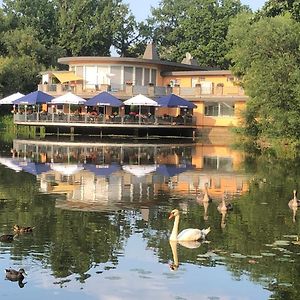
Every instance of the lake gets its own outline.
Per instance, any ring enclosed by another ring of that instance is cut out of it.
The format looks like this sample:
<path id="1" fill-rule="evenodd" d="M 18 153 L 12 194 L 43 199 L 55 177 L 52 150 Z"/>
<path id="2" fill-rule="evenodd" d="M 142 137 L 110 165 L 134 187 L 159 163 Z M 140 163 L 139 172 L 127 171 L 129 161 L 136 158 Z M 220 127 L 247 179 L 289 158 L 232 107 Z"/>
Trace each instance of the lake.
<path id="1" fill-rule="evenodd" d="M 25 299 L 102 299 L 106 300 L 125 299 L 227 299 L 300 299 L 299 274 L 300 270 L 299 211 L 290 209 L 288 203 L 293 197 L 293 189 L 299 189 L 299 161 L 281 160 L 266 156 L 250 155 L 225 145 L 198 144 L 185 140 L 166 141 L 160 140 L 73 140 L 50 138 L 46 140 L 15 139 L 11 142 L 1 142 L 0 173 L 0 234 L 13 234 L 13 224 L 34 227 L 33 232 L 17 234 L 12 242 L 0 242 L 0 268 L 26 269 L 25 280 L 13 282 L 0 276 L 0 299 L 16 298 Z M 169 220 L 170 211 L 175 208 L 180 210 L 179 229 L 192 228 L 212 228 L 205 240 L 198 243 L 180 243 L 169 242 L 174 220 Z M 221 214 L 217 208 L 223 198 L 231 208 Z M 202 202 L 206 184 L 212 202 Z"/>

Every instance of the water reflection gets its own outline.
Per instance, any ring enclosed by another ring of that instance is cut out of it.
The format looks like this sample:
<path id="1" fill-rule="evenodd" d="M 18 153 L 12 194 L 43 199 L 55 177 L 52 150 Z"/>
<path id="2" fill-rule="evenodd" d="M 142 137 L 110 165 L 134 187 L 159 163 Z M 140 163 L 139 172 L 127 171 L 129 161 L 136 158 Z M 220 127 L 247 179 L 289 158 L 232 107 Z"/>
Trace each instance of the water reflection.
<path id="1" fill-rule="evenodd" d="M 49 300 L 55 297 L 54 291 L 63 299 L 73 299 L 73 293 L 91 299 L 102 299 L 103 292 L 110 298 L 129 299 L 139 299 L 142 292 L 146 299 L 173 299 L 177 297 L 195 299 L 211 297 L 245 299 L 266 299 L 271 293 L 265 289 L 274 277 L 278 277 L 275 293 L 292 292 L 290 279 L 296 274 L 291 265 L 298 262 L 298 245 L 292 243 L 297 233 L 298 220 L 293 224 L 287 203 L 291 196 L 276 192 L 276 180 L 284 183 L 280 170 L 266 174 L 265 170 L 245 173 L 244 155 L 223 146 L 188 144 L 157 144 L 153 145 L 116 143 L 87 143 L 15 140 L 10 155 L 3 155 L 0 178 L 1 197 L 0 224 L 2 232 L 9 234 L 15 224 L 22 226 L 35 226 L 33 233 L 21 236 L 11 244 L 0 244 L 2 259 L 6 258 L 6 263 L 22 264 L 30 276 L 30 282 L 33 292 L 38 292 L 36 286 L 43 287 L 42 295 L 47 294 Z M 212 228 L 206 243 L 192 247 L 176 244 L 176 253 L 168 241 L 172 225 L 168 220 L 167 212 L 176 207 L 182 212 L 180 228 Z M 225 193 L 234 206 L 233 212 L 220 214 L 217 208 Z M 171 259 L 177 272 L 170 272 L 167 266 Z M 218 290 L 215 285 L 215 277 L 220 278 L 221 286 Z M 262 178 L 268 178 L 264 184 L 256 184 Z M 210 201 L 204 201 L 206 193 Z M 226 286 L 233 288 L 227 293 Z M 293 283 L 296 291 L 299 284 Z M 101 297 L 98 291 L 101 284 Z M 272 168 L 279 167 L 272 163 Z M 132 286 L 133 280 L 138 284 Z"/>
<path id="2" fill-rule="evenodd" d="M 208 189 L 213 198 L 220 199 L 220 195 L 225 191 L 233 195 L 240 194 L 248 189 L 248 178 L 238 170 L 243 158 L 239 152 L 230 151 L 227 147 L 205 146 L 194 144 L 149 144 L 83 143 L 19 140 L 13 142 L 12 157 L 1 157 L 0 163 L 15 171 L 23 171 L 36 176 L 40 183 L 40 192 L 65 194 L 68 202 L 58 201 L 57 206 L 63 208 L 75 208 L 79 205 L 81 209 L 85 208 L 98 210 L 105 207 L 111 209 L 115 209 L 117 203 L 129 203 L 138 200 L 143 202 L 150 201 L 159 193 L 166 192 L 174 195 L 187 193 L 194 194 L 202 193 L 204 203 L 208 197 Z"/>

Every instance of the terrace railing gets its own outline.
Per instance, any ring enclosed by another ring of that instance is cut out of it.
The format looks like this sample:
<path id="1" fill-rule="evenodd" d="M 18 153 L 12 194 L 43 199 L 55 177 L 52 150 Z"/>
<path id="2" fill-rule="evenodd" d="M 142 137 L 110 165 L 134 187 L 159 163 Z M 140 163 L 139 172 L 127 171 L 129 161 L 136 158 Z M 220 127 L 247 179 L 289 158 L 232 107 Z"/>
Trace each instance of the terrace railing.
<path id="1" fill-rule="evenodd" d="M 29 126 L 31 122 L 32 123 L 66 123 L 101 124 L 123 124 L 142 125 L 149 126 L 147 125 L 163 126 L 170 125 L 174 126 L 178 125 L 185 126 L 196 126 L 196 118 L 192 116 L 152 116 L 148 117 L 143 115 L 135 115 L 113 116 L 103 115 L 93 116 L 88 114 L 76 115 L 72 114 L 56 113 L 37 113 L 35 112 L 30 114 L 20 113 L 14 114 L 14 122 L 21 123 L 28 123 Z"/>

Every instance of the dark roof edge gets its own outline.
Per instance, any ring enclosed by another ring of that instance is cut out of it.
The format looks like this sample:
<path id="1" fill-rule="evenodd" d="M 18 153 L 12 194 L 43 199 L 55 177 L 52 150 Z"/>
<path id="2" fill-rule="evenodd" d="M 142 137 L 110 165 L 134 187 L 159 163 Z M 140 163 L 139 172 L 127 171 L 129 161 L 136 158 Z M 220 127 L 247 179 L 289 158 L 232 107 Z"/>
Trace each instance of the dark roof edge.
<path id="1" fill-rule="evenodd" d="M 191 76 L 212 75 L 231 75 L 233 76 L 232 72 L 229 70 L 198 70 L 196 71 L 166 71 L 161 73 L 163 77 L 164 76 L 182 76 L 187 75 Z"/>
<path id="2" fill-rule="evenodd" d="M 139 58 L 117 57 L 109 57 L 87 56 L 83 56 L 81 57 L 67 57 L 59 58 L 58 61 L 59 63 L 68 65 L 70 61 L 72 61 L 77 60 L 81 62 L 88 61 L 116 61 L 126 63 L 150 64 L 166 66 L 175 67 L 188 70 L 196 70 L 200 71 L 203 70 L 207 70 L 210 68 L 206 67 L 198 66 L 179 63 L 159 60 L 143 59 Z"/>

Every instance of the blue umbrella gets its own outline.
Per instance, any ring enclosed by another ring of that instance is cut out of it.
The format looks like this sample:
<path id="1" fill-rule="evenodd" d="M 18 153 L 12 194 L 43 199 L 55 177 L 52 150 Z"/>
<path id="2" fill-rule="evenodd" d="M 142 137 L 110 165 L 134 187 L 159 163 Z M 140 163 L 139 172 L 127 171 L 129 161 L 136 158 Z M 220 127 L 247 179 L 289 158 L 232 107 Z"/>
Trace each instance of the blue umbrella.
<path id="1" fill-rule="evenodd" d="M 108 176 L 117 171 L 120 170 L 120 166 L 116 164 L 108 165 L 99 165 L 89 164 L 85 164 L 84 167 L 84 169 L 94 173 L 97 176 Z"/>
<path id="2" fill-rule="evenodd" d="M 51 102 L 51 101 L 54 97 L 48 94 L 41 91 L 34 91 L 36 92 L 32 92 L 14 101 L 13 102 L 14 106 L 16 104 L 27 105 L 31 105 L 47 103 Z"/>
<path id="3" fill-rule="evenodd" d="M 192 109 L 198 107 L 193 103 L 178 96 L 174 94 L 170 94 L 159 98 L 157 101 L 160 107 L 178 107 Z"/>
<path id="4" fill-rule="evenodd" d="M 29 163 L 26 164 L 28 165 L 22 166 L 23 171 L 24 171 L 33 175 L 38 175 L 49 171 L 50 170 L 50 166 L 48 164 L 44 164 L 40 163 L 31 162 Z"/>
<path id="5" fill-rule="evenodd" d="M 123 105 L 123 102 L 121 101 L 117 98 L 109 93 L 104 91 L 93 97 L 85 102 L 85 105 L 88 106 L 108 106 L 119 107 Z"/>
<path id="6" fill-rule="evenodd" d="M 156 173 L 158 173 L 164 176 L 168 177 L 172 177 L 179 174 L 184 172 L 188 170 L 190 170 L 194 168 L 192 165 L 159 165 L 156 171 Z"/>

